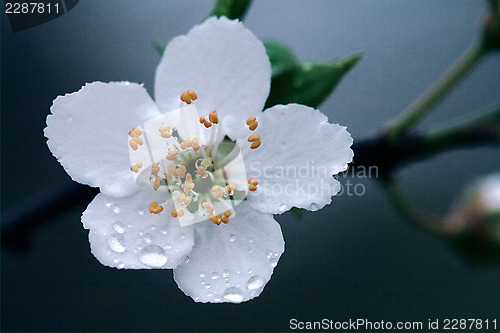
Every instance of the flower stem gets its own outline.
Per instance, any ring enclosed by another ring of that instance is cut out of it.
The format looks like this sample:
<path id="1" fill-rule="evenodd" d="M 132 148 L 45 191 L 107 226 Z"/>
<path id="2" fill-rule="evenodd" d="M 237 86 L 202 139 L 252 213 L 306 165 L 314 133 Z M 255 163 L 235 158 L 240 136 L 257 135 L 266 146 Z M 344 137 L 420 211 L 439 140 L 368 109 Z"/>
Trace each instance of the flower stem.
<path id="1" fill-rule="evenodd" d="M 384 178 L 381 183 L 387 198 L 401 217 L 402 217 L 416 227 L 429 233 L 436 235 L 444 235 L 447 233 L 444 229 L 440 218 L 421 209 L 408 199 L 402 192 L 396 181 L 392 179 Z"/>
<path id="2" fill-rule="evenodd" d="M 483 42 L 476 42 L 465 51 L 462 55 L 449 69 L 445 74 L 440 78 L 426 91 L 421 95 L 411 104 L 405 109 L 400 117 L 386 128 L 386 134 L 390 141 L 396 141 L 406 134 L 408 130 L 415 126 L 419 121 L 429 113 L 436 104 L 440 101 L 457 85 L 482 57 L 486 52 Z"/>

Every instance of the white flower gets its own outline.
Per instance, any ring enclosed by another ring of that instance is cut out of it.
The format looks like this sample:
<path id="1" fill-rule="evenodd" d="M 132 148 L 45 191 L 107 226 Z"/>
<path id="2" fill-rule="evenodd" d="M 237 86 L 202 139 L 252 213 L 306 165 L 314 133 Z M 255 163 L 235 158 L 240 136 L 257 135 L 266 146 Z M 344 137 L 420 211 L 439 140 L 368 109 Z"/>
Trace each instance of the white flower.
<path id="1" fill-rule="evenodd" d="M 242 23 L 224 18 L 209 18 L 186 35 L 177 37 L 170 42 L 157 69 L 155 87 L 156 102 L 151 99 L 142 85 L 128 82 L 94 83 L 85 85 L 80 91 L 57 98 L 53 103 L 45 131 L 50 149 L 74 181 L 100 188 L 100 192 L 82 215 L 83 227 L 90 229 L 89 236 L 92 252 L 102 264 L 120 269 L 174 268 L 174 279 L 185 293 L 200 302 L 243 302 L 260 295 L 285 247 L 280 227 L 272 216 L 294 207 L 316 210 L 330 203 L 332 198 L 340 189 L 340 185 L 332 176 L 345 170 L 352 159 L 352 138 L 344 127 L 328 123 L 325 115 L 311 108 L 295 104 L 276 106 L 262 112 L 270 87 L 271 68 L 264 46 Z M 152 166 L 146 162 L 135 164 L 130 151 L 146 151 L 168 141 L 170 147 L 179 145 L 191 139 L 169 157 Z M 235 142 L 240 160 L 221 157 L 217 166 L 216 150 L 223 139 L 230 144 Z M 170 215 L 200 214 L 210 215 L 212 219 L 181 227 L 178 219 Z M 213 175 L 223 172 L 230 188 L 203 188 L 202 182 L 214 184 Z M 136 129 L 153 120 L 164 123 L 156 134 Z M 194 118 L 192 105 L 206 119 L 208 129 Z M 187 168 L 166 181 L 171 165 Z M 189 103 L 188 89 L 197 93 L 197 99 L 188 108 L 179 96 Z M 148 189 L 138 186 L 144 173 L 152 178 Z M 216 206 L 221 203 L 229 204 L 229 218 L 224 218 L 224 212 Z M 249 126 L 245 122 L 255 116 L 257 123 Z M 197 148 L 193 133 L 200 135 Z M 258 136 L 250 143 L 247 139 L 254 134 Z M 235 202 L 237 192 L 241 200 Z M 193 180 L 187 180 L 189 171 Z"/>

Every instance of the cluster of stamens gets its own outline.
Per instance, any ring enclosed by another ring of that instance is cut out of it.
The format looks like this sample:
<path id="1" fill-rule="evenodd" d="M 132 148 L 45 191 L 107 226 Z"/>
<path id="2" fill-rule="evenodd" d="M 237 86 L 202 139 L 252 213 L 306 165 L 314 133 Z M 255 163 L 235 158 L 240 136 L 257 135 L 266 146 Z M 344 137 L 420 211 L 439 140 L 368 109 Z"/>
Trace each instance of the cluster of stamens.
<path id="1" fill-rule="evenodd" d="M 129 145 L 133 150 L 137 150 L 139 146 L 141 146 L 143 145 L 143 141 L 140 137 L 143 133 L 141 129 L 136 127 L 129 131 L 129 135 L 131 138 L 129 141 Z"/>
<path id="2" fill-rule="evenodd" d="M 213 223 L 218 225 L 222 223 L 227 224 L 231 215 L 231 210 L 227 209 L 227 204 L 222 204 L 223 200 L 238 200 L 242 189 L 238 190 L 238 184 L 234 182 L 224 184 L 219 172 L 219 176 L 214 176 L 214 161 L 212 157 L 217 150 L 217 139 L 219 131 L 214 129 L 215 140 L 209 140 L 208 144 L 202 146 L 197 136 L 183 141 L 173 135 L 173 130 L 162 123 L 158 130 L 162 138 L 170 140 L 170 147 L 164 161 L 155 163 L 151 167 L 150 181 L 154 190 L 158 190 L 162 186 L 166 186 L 173 198 L 177 208 L 184 207 L 184 209 L 173 209 L 170 214 L 175 218 L 180 218 L 187 214 L 203 214 Z M 144 143 L 141 137 L 143 133 L 141 129 L 137 127 L 129 131 L 129 146 L 136 151 Z M 199 123 L 208 129 L 220 122 L 217 111 L 213 110 L 207 116 L 199 118 Z M 180 99 L 188 105 L 198 98 L 194 90 L 187 90 L 181 94 Z M 251 149 L 257 149 L 261 144 L 261 137 L 256 134 L 252 134 L 247 138 Z M 163 205 L 154 202 L 149 205 L 149 212 L 153 214 L 160 214 L 163 210 Z M 253 131 L 259 126 L 255 117 L 249 117 L 246 122 L 249 130 Z M 258 182 L 254 177 L 248 180 L 248 191 L 256 191 Z M 143 166 L 142 161 L 130 166 L 131 172 L 138 173 Z M 216 207 L 224 207 L 218 213 L 210 200 L 214 200 Z M 210 190 L 204 190 L 209 183 L 221 184 L 211 186 Z M 201 195 L 201 201 L 197 199 Z M 198 210 L 203 208 L 203 212 Z M 224 165 L 224 159 L 221 163 Z"/>

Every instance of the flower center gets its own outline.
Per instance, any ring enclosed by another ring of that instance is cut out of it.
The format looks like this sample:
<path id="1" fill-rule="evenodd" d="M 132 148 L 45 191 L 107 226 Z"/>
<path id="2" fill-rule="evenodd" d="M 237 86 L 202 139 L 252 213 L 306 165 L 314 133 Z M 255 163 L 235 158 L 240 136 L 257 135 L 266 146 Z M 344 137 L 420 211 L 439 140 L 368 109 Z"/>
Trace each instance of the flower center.
<path id="1" fill-rule="evenodd" d="M 206 116 L 198 117 L 195 106 L 190 104 L 198 98 L 194 91 L 189 90 L 181 94 L 180 99 L 188 105 L 155 118 L 138 127 L 133 128 L 129 133 L 129 153 L 132 164 L 130 168 L 139 186 L 162 192 L 171 198 L 161 203 L 154 202 L 148 207 L 151 214 L 161 214 L 166 204 L 174 203 L 175 208 L 170 213 L 172 217 L 178 218 L 182 227 L 206 220 L 218 225 L 228 223 L 230 218 L 235 216 L 235 206 L 245 199 L 248 192 L 257 190 L 258 181 L 253 178 L 247 180 L 243 158 L 244 153 L 259 147 L 261 143 L 259 135 L 253 134 L 248 137 L 249 148 L 242 152 L 240 147 L 221 133 L 220 120 L 216 110 L 212 111 Z M 250 131 L 254 131 L 259 125 L 255 117 L 250 117 L 246 123 Z M 207 138 L 205 134 L 204 128 L 208 129 Z"/>

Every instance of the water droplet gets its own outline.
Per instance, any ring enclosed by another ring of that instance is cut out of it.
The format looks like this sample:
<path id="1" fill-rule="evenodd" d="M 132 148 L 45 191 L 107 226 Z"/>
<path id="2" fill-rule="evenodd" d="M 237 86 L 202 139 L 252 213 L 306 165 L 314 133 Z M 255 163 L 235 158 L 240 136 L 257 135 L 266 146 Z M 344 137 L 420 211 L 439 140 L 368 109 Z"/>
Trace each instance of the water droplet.
<path id="1" fill-rule="evenodd" d="M 119 233 L 121 234 L 125 232 L 125 225 L 123 223 L 119 222 L 115 222 L 113 225 L 114 230 Z"/>
<path id="2" fill-rule="evenodd" d="M 115 258 L 114 260 L 113 258 L 113 263 L 117 264 L 119 261 L 119 260 Z"/>
<path id="3" fill-rule="evenodd" d="M 259 276 L 253 276 L 248 280 L 247 284 L 247 288 L 250 290 L 255 290 L 260 288 L 264 285 L 265 281 L 263 277 Z"/>
<path id="4" fill-rule="evenodd" d="M 213 295 L 213 293 L 209 293 L 205 296 L 210 297 L 214 296 Z"/>
<path id="5" fill-rule="evenodd" d="M 107 243 L 111 250 L 120 253 L 124 252 L 126 248 L 124 247 L 125 240 L 123 236 L 119 234 L 111 234 L 107 239 Z"/>
<path id="6" fill-rule="evenodd" d="M 172 245 L 170 244 L 165 244 L 164 248 L 168 250 L 172 248 Z"/>
<path id="7" fill-rule="evenodd" d="M 284 204 L 281 204 L 279 207 L 279 211 L 281 212 L 285 212 L 287 208 L 288 207 Z"/>
<path id="8" fill-rule="evenodd" d="M 151 243 L 152 239 L 152 235 L 148 233 L 147 233 L 143 236 L 143 240 L 147 243 Z"/>
<path id="9" fill-rule="evenodd" d="M 236 235 L 232 234 L 231 234 L 229 238 L 229 239 L 230 242 L 234 242 L 236 239 Z"/>
<path id="10" fill-rule="evenodd" d="M 252 274 L 253 272 L 252 268 L 251 270 L 250 268 L 248 271 L 248 274 Z"/>
<path id="11" fill-rule="evenodd" d="M 229 271 L 228 270 L 224 270 L 223 275 L 224 278 L 228 278 L 229 274 Z"/>
<path id="12" fill-rule="evenodd" d="M 277 266 L 278 262 L 278 258 L 272 258 L 270 259 L 271 265 L 273 268 Z"/>
<path id="13" fill-rule="evenodd" d="M 223 294 L 223 298 L 228 301 L 236 303 L 239 303 L 243 301 L 243 295 L 240 289 L 233 287 L 229 287 L 231 288 L 227 288 Z"/>
<path id="14" fill-rule="evenodd" d="M 111 208 L 111 203 L 110 202 L 106 202 L 105 205 L 105 206 L 109 208 L 110 206 Z"/>
<path id="15" fill-rule="evenodd" d="M 121 265 L 120 263 L 118 267 L 120 268 L 124 268 L 125 266 L 125 264 L 121 263 Z"/>
<path id="16" fill-rule="evenodd" d="M 138 209 L 137 212 L 137 214 L 141 216 L 142 215 L 146 212 L 142 209 Z"/>
<path id="17" fill-rule="evenodd" d="M 200 281 L 201 285 L 205 285 L 205 281 L 203 280 Z"/>
<path id="18" fill-rule="evenodd" d="M 114 213 L 118 214 L 120 212 L 120 208 L 119 206 L 115 204 L 116 205 L 113 205 L 112 209 Z"/>
<path id="19" fill-rule="evenodd" d="M 200 272 L 200 275 L 198 275 L 202 278 L 206 277 L 206 276 L 205 272 Z"/>
<path id="20" fill-rule="evenodd" d="M 210 289 L 211 287 L 211 285 L 210 284 L 206 284 L 205 287 L 206 289 Z"/>
<path id="21" fill-rule="evenodd" d="M 266 256 L 268 259 L 272 257 L 272 252 L 270 251 L 266 251 Z"/>
<path id="22" fill-rule="evenodd" d="M 183 256 L 182 259 L 181 264 L 187 264 L 189 262 L 190 258 L 187 256 Z"/>
<path id="23" fill-rule="evenodd" d="M 310 210 L 313 211 L 317 211 L 318 209 L 318 205 L 315 203 L 311 203 L 310 206 Z"/>
<path id="24" fill-rule="evenodd" d="M 214 280 L 218 278 L 219 276 L 219 274 L 217 272 L 213 272 L 212 275 L 212 279 L 214 279 Z"/>
<path id="25" fill-rule="evenodd" d="M 144 265 L 152 267 L 162 267 L 167 261 L 167 257 L 164 250 L 160 246 L 156 245 L 147 245 L 141 252 L 139 259 Z"/>

